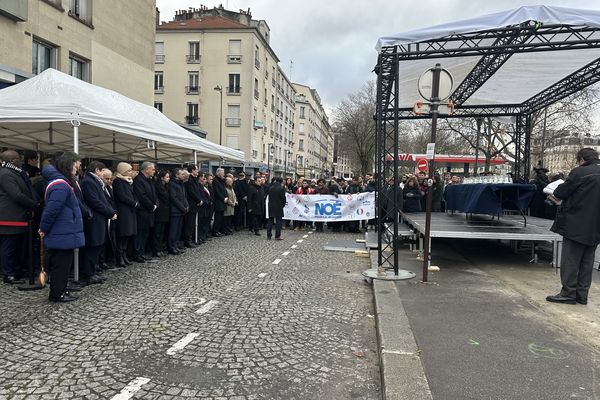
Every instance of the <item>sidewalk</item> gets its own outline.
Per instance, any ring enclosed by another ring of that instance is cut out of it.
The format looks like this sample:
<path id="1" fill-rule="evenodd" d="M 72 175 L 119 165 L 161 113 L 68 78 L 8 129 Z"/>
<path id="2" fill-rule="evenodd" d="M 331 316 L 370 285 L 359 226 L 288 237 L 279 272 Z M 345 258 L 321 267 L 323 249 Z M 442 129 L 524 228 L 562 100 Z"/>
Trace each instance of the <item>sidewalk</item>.
<path id="1" fill-rule="evenodd" d="M 404 249 L 401 254 L 401 268 L 417 273 L 416 279 L 396 283 L 402 307 L 400 314 L 405 313 L 417 346 L 428 384 L 434 399 L 492 399 L 496 400 L 521 399 L 596 399 L 600 393 L 600 386 L 596 380 L 600 373 L 599 352 L 593 347 L 600 334 L 597 321 L 600 314 L 596 306 L 571 306 L 546 304 L 544 297 L 559 291 L 559 279 L 548 265 L 528 265 L 526 257 L 512 255 L 508 249 L 491 242 L 455 241 L 436 241 L 433 256 L 434 264 L 440 266 L 441 271 L 430 274 L 429 284 L 421 283 L 421 262 L 416 260 L 416 254 Z M 384 375 L 383 387 L 386 393 L 401 379 L 402 374 L 391 380 Z M 590 299 L 597 299 L 599 290 L 590 293 Z M 537 279 L 529 285 L 515 283 Z M 378 326 L 378 331 L 389 328 Z M 407 397 L 386 397 L 402 399 Z M 594 339 L 583 340 L 586 336 Z"/>

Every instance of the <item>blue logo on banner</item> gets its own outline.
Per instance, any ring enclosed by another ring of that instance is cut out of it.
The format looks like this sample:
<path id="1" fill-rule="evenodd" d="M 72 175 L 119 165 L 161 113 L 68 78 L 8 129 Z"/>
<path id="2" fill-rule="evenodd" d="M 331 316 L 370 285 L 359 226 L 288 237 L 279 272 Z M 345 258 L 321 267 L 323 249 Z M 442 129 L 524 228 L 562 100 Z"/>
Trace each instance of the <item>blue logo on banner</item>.
<path id="1" fill-rule="evenodd" d="M 338 200 L 334 201 L 330 200 L 320 200 L 315 203 L 315 216 L 342 216 L 341 209 L 342 202 Z"/>

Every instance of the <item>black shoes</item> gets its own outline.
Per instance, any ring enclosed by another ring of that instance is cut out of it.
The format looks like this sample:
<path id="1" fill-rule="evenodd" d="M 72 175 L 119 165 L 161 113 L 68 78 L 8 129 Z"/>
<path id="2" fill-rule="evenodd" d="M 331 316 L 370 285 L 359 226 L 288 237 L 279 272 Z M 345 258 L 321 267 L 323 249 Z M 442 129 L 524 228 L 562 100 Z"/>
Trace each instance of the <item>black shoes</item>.
<path id="1" fill-rule="evenodd" d="M 146 261 L 146 259 L 141 257 L 136 257 L 138 256 L 134 257 L 133 256 L 132 261 L 133 261 L 137 263 L 145 263 Z"/>
<path id="2" fill-rule="evenodd" d="M 267 237 L 267 240 L 271 240 L 272 238 L 271 234 L 270 236 L 269 234 Z"/>
<path id="3" fill-rule="evenodd" d="M 548 302 L 567 304 L 576 304 L 576 300 L 572 298 L 568 297 L 565 297 L 559 294 L 545 297 Z"/>
<path id="4" fill-rule="evenodd" d="M 260 236 L 262 235 L 258 232 L 260 231 L 256 231 L 255 230 L 254 235 L 259 236 Z"/>
<path id="5" fill-rule="evenodd" d="M 185 246 L 185 247 L 190 248 L 195 248 L 198 246 L 193 243 L 189 242 L 190 243 L 186 243 Z"/>
<path id="6" fill-rule="evenodd" d="M 576 302 L 579 304 L 583 305 L 587 305 L 587 299 L 576 298 Z"/>
<path id="7" fill-rule="evenodd" d="M 177 249 L 173 249 L 175 250 L 168 250 L 168 254 L 174 255 L 178 255 L 182 253 L 182 252 Z"/>
<path id="8" fill-rule="evenodd" d="M 49 297 L 49 301 L 52 302 L 61 303 L 70 302 L 74 301 L 78 299 L 78 297 L 72 296 L 69 292 L 65 292 L 64 294 L 59 297 Z"/>
<path id="9" fill-rule="evenodd" d="M 143 256 L 141 258 L 146 261 L 144 262 L 151 263 L 158 263 L 159 261 L 158 259 L 151 257 Z"/>
<path id="10" fill-rule="evenodd" d="M 3 280 L 4 282 L 4 283 L 13 285 L 14 284 L 23 284 L 26 282 L 22 279 L 17 278 L 14 276 L 5 276 Z"/>
<path id="11" fill-rule="evenodd" d="M 281 237 L 275 237 L 275 240 L 283 240 L 283 238 Z"/>

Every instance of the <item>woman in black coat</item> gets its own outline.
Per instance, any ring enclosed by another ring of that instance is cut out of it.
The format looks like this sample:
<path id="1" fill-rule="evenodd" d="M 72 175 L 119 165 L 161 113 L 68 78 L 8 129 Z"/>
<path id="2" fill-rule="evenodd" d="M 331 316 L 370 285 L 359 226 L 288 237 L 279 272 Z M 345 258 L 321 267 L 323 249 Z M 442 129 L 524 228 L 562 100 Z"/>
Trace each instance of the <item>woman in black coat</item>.
<path id="1" fill-rule="evenodd" d="M 264 217 L 265 213 L 265 198 L 263 186 L 263 178 L 259 178 L 250 184 L 248 194 L 248 202 L 247 207 L 252 219 L 251 224 L 251 228 L 258 237 L 260 235 L 259 231 L 260 227 L 259 224 Z"/>
<path id="2" fill-rule="evenodd" d="M 413 176 L 414 177 L 409 178 L 404 188 L 403 193 L 404 202 L 403 209 L 404 212 L 421 212 L 421 199 L 423 196 L 422 192 L 419 189 L 419 184 L 417 178 Z"/>
<path id="3" fill-rule="evenodd" d="M 159 203 L 158 207 L 155 214 L 154 248 L 157 253 L 153 256 L 161 256 L 166 249 L 165 232 L 169 222 L 170 204 L 168 189 L 168 185 L 170 180 L 170 174 L 166 169 L 158 173 L 155 182 L 155 188 Z"/>
<path id="4" fill-rule="evenodd" d="M 113 190 L 119 217 L 117 221 L 118 250 L 124 263 L 130 266 L 131 262 L 127 259 L 127 250 L 130 242 L 137 233 L 137 223 L 136 210 L 138 203 L 133 190 L 132 168 L 130 164 L 122 162 L 117 165 L 117 169 L 113 183 Z"/>

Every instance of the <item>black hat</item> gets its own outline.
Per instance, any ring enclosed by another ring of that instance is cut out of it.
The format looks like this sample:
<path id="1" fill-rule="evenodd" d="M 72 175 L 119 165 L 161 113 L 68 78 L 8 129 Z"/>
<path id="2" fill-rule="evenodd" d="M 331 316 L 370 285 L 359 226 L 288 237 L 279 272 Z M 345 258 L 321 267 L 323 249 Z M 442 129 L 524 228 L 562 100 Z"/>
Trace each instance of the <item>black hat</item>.
<path id="1" fill-rule="evenodd" d="M 238 174 L 238 176 L 245 176 L 246 175 L 244 171 L 240 171 Z"/>

